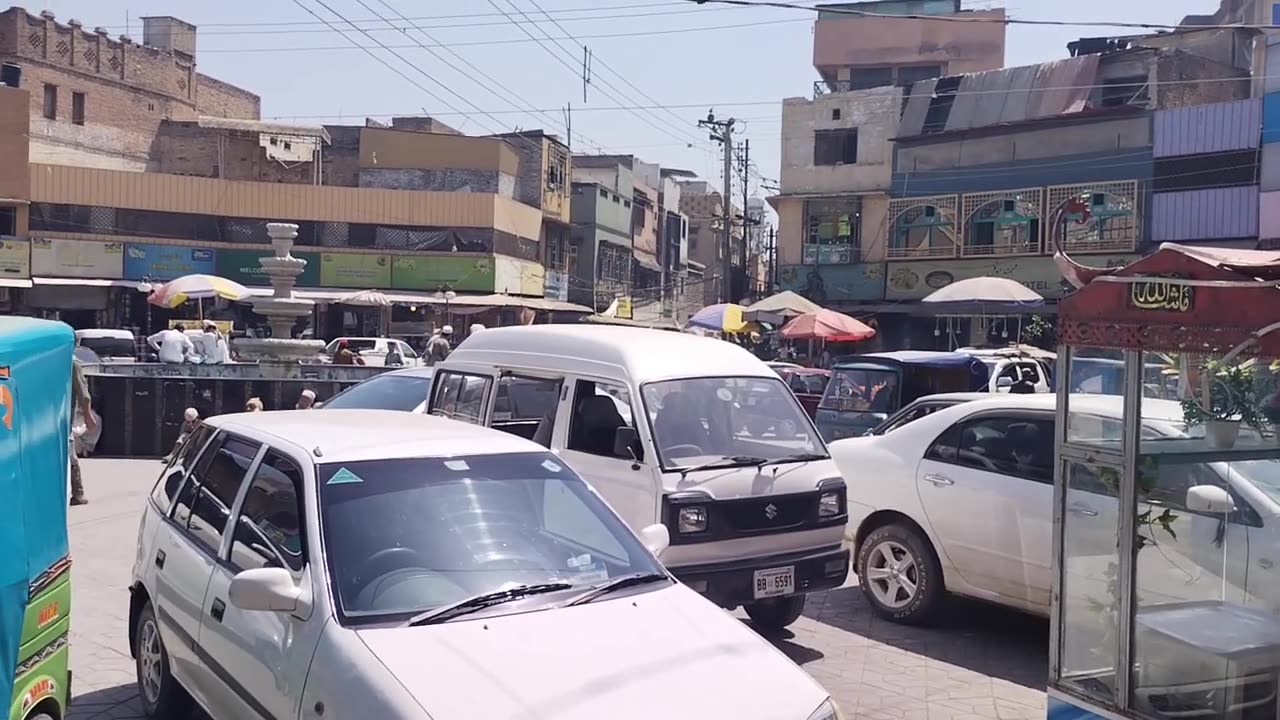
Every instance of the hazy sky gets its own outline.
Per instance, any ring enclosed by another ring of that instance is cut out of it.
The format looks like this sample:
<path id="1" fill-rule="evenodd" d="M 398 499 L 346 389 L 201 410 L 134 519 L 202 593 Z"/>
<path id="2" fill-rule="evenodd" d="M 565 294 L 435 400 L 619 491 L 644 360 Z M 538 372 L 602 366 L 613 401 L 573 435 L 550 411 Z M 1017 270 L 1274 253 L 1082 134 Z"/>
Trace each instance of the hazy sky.
<path id="1" fill-rule="evenodd" d="M 62 22 L 76 17 L 87 29 L 105 25 L 115 36 L 124 32 L 127 17 L 133 37 L 141 42 L 141 16 L 172 15 L 200 26 L 197 61 L 201 71 L 259 93 L 264 117 L 331 123 L 427 112 L 471 134 L 540 127 L 564 135 L 564 107 L 571 104 L 574 151 L 633 152 L 651 162 L 694 170 L 713 182 L 719 179 L 718 147 L 694 124 L 714 106 L 717 115 L 741 118 L 761 175 L 777 179 L 781 98 L 811 95 L 816 74 L 811 65 L 812 12 L 702 5 L 684 0 L 260 0 L 58 0 L 49 7 Z M 1187 14 L 1213 12 L 1217 0 L 1009 0 L 1011 18 L 1174 23 Z M 1022 65 L 1066 56 L 1066 43 L 1081 36 L 1124 33 L 1103 28 L 1014 26 L 1009 27 L 1006 65 Z M 405 59 L 377 48 L 374 39 L 352 30 L 322 5 L 351 20 L 377 21 L 377 15 L 423 30 L 388 30 L 383 23 L 357 23 Z M 339 26 L 406 76 L 402 77 L 321 24 L 298 3 Z M 543 34 L 556 38 L 576 37 L 593 52 L 592 82 L 583 101 L 581 44 L 572 40 L 550 41 Z M 607 110 L 617 105 L 663 106 L 653 110 Z M 965 7 L 994 7 L 1004 3 L 982 0 Z M 543 40 L 535 44 L 512 18 Z M 432 48 L 439 58 L 418 44 L 450 46 Z M 538 5 L 562 26 L 551 24 Z M 529 114 L 512 109 L 547 111 Z"/>

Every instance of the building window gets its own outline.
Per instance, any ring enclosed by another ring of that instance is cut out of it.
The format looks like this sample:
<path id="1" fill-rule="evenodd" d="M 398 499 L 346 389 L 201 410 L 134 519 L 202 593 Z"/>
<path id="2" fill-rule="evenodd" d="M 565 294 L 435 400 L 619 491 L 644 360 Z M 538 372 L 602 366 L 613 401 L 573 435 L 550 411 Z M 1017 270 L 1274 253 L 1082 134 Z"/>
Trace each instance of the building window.
<path id="1" fill-rule="evenodd" d="M 57 116 L 57 101 L 58 89 L 56 85 L 46 83 L 43 87 L 44 99 L 43 115 L 45 119 L 56 120 Z"/>
<path id="2" fill-rule="evenodd" d="M 894 85 L 894 71 L 892 67 L 873 67 L 869 68 L 850 68 L 849 90 L 862 90 Z"/>
<path id="3" fill-rule="evenodd" d="M 72 92 L 72 120 L 73 124 L 84 126 L 86 119 L 86 97 L 84 92 Z"/>
<path id="4" fill-rule="evenodd" d="M 802 261 L 806 264 L 847 264 L 860 260 L 861 224 L 861 198 L 857 196 L 835 200 L 815 200 L 805 202 L 806 231 Z"/>
<path id="5" fill-rule="evenodd" d="M 962 253 L 967 256 L 982 256 L 1039 253 L 1041 242 L 1040 205 L 1041 201 L 1038 190 L 994 198 L 976 198 L 975 207 L 970 211 L 971 199 L 965 198 L 968 221 Z"/>
<path id="6" fill-rule="evenodd" d="M 841 108 L 833 108 L 831 111 L 831 118 L 833 121 L 837 121 L 841 119 Z"/>
<path id="7" fill-rule="evenodd" d="M 825 166 L 857 163 L 857 154 L 858 136 L 857 129 L 843 129 L 839 130 L 817 131 L 814 137 L 814 165 Z"/>
<path id="8" fill-rule="evenodd" d="M 912 66 L 902 67 L 898 69 L 898 78 L 897 85 L 904 88 L 910 88 L 914 83 L 942 77 L 944 71 L 940 65 L 926 65 L 924 66 Z"/>
<path id="9" fill-rule="evenodd" d="M 548 164 L 547 177 L 547 184 L 549 189 L 558 189 L 563 187 L 565 179 L 565 163 L 553 160 Z"/>
<path id="10" fill-rule="evenodd" d="M 10 206 L 0 206 L 0 236 L 13 236 L 17 235 L 17 208 Z"/>
<path id="11" fill-rule="evenodd" d="M 1127 77 L 1104 80 L 1100 90 L 1101 95 L 1099 101 L 1100 106 L 1105 108 L 1120 107 L 1127 105 L 1143 106 L 1147 105 L 1149 100 L 1148 89 L 1148 78 L 1144 75 L 1135 75 Z"/>
<path id="12" fill-rule="evenodd" d="M 606 198 L 606 200 L 609 196 L 609 193 L 603 188 L 602 187 L 599 191 L 601 199 L 602 198 Z"/>

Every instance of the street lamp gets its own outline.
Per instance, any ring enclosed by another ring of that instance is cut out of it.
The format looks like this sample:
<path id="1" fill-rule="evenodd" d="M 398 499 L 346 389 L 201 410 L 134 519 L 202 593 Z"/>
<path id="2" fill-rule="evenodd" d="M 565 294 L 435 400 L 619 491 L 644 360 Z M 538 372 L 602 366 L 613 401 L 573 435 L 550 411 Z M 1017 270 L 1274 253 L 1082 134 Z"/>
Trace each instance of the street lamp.
<path id="1" fill-rule="evenodd" d="M 445 304 L 445 324 L 449 324 L 450 304 L 451 301 L 456 298 L 456 294 L 452 289 L 442 288 L 436 292 L 436 298 L 444 300 Z"/>

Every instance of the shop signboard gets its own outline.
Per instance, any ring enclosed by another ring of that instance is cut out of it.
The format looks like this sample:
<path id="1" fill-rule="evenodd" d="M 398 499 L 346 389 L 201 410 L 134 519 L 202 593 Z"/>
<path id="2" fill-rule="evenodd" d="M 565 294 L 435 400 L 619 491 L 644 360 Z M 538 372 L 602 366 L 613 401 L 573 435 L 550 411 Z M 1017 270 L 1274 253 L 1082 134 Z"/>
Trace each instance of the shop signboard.
<path id="1" fill-rule="evenodd" d="M 260 264 L 259 259 L 273 255 L 273 251 L 268 247 L 260 249 L 218 249 L 216 256 L 216 274 L 247 286 L 269 286 L 269 279 Z M 295 251 L 291 253 L 293 257 L 304 260 L 308 263 L 295 281 L 298 288 L 321 287 L 321 253 Z"/>
<path id="2" fill-rule="evenodd" d="M 391 256 L 381 254 L 365 254 L 331 253 L 326 252 L 321 254 L 320 265 L 320 285 L 330 287 L 369 289 L 387 289 L 391 287 Z"/>
<path id="3" fill-rule="evenodd" d="M 568 301 L 569 289 L 570 284 L 568 272 L 546 270 L 545 274 L 543 295 L 545 298 L 562 301 Z"/>
<path id="4" fill-rule="evenodd" d="M 1057 299 L 1066 294 L 1068 287 L 1051 256 L 1036 256 L 1001 259 L 965 260 L 928 260 L 889 262 L 887 268 L 885 298 L 889 300 L 921 300 L 936 290 L 961 280 L 986 276 L 1012 279 L 1028 287 L 1047 299 Z M 1123 267 L 1138 258 L 1137 254 L 1121 255 L 1080 255 L 1074 259 L 1083 265 L 1108 268 Z"/>
<path id="5" fill-rule="evenodd" d="M 457 292 L 495 293 L 495 257 L 487 255 L 481 256 L 470 255 L 442 254 L 438 255 L 405 255 L 392 257 L 391 284 L 392 289 L 428 291 L 435 291 L 447 288 Z"/>
<path id="6" fill-rule="evenodd" d="M 502 294 L 539 297 L 543 296 L 545 285 L 545 268 L 539 263 L 502 256 L 495 256 L 495 271 L 494 292 Z"/>
<path id="7" fill-rule="evenodd" d="M 857 264 L 823 265 L 788 265 L 780 267 L 779 278 L 781 289 L 795 292 L 820 305 L 854 302 L 875 302 L 883 300 L 885 293 L 885 263 L 861 263 Z"/>
<path id="8" fill-rule="evenodd" d="M 31 240 L 31 273 L 33 277 L 56 277 L 106 279 L 122 279 L 124 269 L 124 243 L 56 238 L 38 237 Z"/>
<path id="9" fill-rule="evenodd" d="M 0 241 L 0 279 L 26 279 L 30 277 L 30 247 L 28 241 L 11 238 L 5 238 Z"/>
<path id="10" fill-rule="evenodd" d="M 621 319 L 633 320 L 633 303 L 631 297 L 624 296 L 616 298 L 615 317 Z"/>
<path id="11" fill-rule="evenodd" d="M 123 269 L 125 279 L 166 281 L 192 274 L 216 274 L 215 253 L 214 249 L 184 246 L 129 243 L 125 247 L 125 255 Z"/>

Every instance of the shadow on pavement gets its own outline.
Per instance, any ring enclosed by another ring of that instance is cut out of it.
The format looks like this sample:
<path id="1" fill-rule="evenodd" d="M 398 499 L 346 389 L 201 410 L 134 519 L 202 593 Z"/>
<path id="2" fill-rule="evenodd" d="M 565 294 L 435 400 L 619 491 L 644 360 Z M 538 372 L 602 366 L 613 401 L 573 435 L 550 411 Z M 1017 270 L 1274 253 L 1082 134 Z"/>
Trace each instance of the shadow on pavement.
<path id="1" fill-rule="evenodd" d="M 808 618 L 879 643 L 1036 690 L 1043 690 L 1047 684 L 1049 627 L 1047 620 L 1002 607 L 955 597 L 947 597 L 932 625 L 920 626 L 899 625 L 882 619 L 874 613 L 859 587 L 846 587 L 811 597 L 804 614 Z M 822 602 L 812 602 L 821 596 Z"/>
<path id="2" fill-rule="evenodd" d="M 73 697 L 65 720 L 128 720 L 145 718 L 138 695 L 137 685 L 133 682 L 122 685 L 77 693 Z M 175 718 L 172 720 L 209 720 L 208 716 L 198 709 L 185 718 Z"/>
<path id="3" fill-rule="evenodd" d="M 754 626 L 750 620 L 742 620 L 743 624 L 755 632 L 785 654 L 795 663 L 802 666 L 808 663 L 820 660 L 826 657 L 821 651 L 791 641 L 797 636 L 787 628 L 780 631 L 768 631 Z"/>

